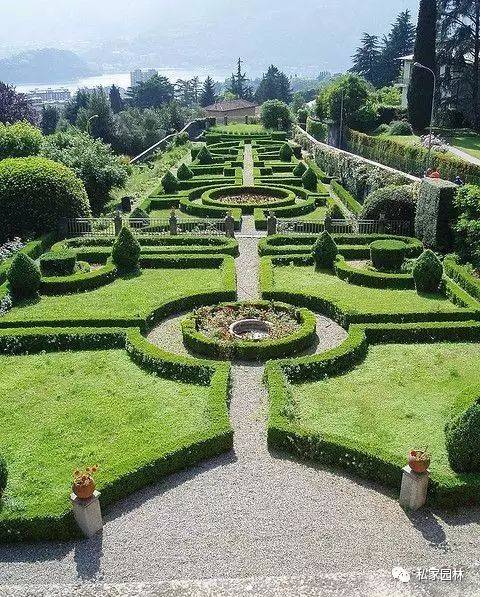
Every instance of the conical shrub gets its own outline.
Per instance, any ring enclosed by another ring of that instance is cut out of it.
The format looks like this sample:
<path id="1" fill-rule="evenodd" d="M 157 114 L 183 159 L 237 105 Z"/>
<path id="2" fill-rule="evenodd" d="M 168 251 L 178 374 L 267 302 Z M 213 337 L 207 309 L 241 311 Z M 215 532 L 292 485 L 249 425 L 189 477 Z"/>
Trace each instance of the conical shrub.
<path id="1" fill-rule="evenodd" d="M 172 172 L 168 171 L 161 180 L 162 185 L 164 192 L 168 194 L 177 192 L 178 187 L 178 179 L 174 176 Z"/>
<path id="2" fill-rule="evenodd" d="M 305 172 L 306 172 L 307 168 L 304 162 L 299 162 L 295 167 L 293 171 L 293 175 L 296 177 L 301 178 Z"/>
<path id="3" fill-rule="evenodd" d="M 412 271 L 417 292 L 436 292 L 440 285 L 443 274 L 443 268 L 442 264 L 436 255 L 430 250 L 425 250 L 420 256 L 415 263 Z"/>
<path id="4" fill-rule="evenodd" d="M 120 232 L 113 245 L 112 254 L 112 260 L 119 270 L 124 271 L 133 271 L 138 269 L 138 265 L 141 249 L 139 242 L 134 236 L 132 232 L 129 228 L 123 227 Z"/>
<path id="5" fill-rule="evenodd" d="M 39 266 L 30 257 L 23 253 L 17 253 L 7 274 L 7 278 L 11 295 L 15 299 L 29 298 L 37 295 L 41 282 L 41 274 Z"/>
<path id="6" fill-rule="evenodd" d="M 199 163 L 199 164 L 204 165 L 212 164 L 214 160 L 213 156 L 209 150 L 206 145 L 202 146 L 202 147 L 197 155 L 197 159 Z"/>
<path id="7" fill-rule="evenodd" d="M 321 268 L 333 269 L 338 252 L 337 246 L 331 235 L 325 230 L 314 243 L 312 254 L 316 269 L 323 269 Z"/>
<path id="8" fill-rule="evenodd" d="M 302 182 L 304 187 L 308 190 L 316 192 L 318 185 L 318 180 L 316 175 L 312 168 L 309 166 L 306 170 L 302 176 Z"/>
<path id="9" fill-rule="evenodd" d="M 284 143 L 280 149 L 279 154 L 279 156 L 281 160 L 286 162 L 290 162 L 293 155 L 293 151 L 291 147 L 288 143 Z"/>
<path id="10" fill-rule="evenodd" d="M 187 180 L 191 179 L 194 175 L 193 171 L 184 163 L 182 163 L 178 169 L 177 174 L 178 181 L 179 180 Z"/>

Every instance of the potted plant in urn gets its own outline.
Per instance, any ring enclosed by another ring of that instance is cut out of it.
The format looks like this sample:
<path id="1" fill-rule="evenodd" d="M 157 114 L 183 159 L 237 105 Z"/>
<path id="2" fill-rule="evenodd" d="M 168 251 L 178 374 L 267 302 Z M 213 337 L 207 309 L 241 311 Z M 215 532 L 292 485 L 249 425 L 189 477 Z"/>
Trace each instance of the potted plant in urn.
<path id="1" fill-rule="evenodd" d="M 408 457 L 408 463 L 412 471 L 419 473 L 423 473 L 427 471 L 430 465 L 431 461 L 430 455 L 426 450 L 421 449 L 417 450 L 410 450 Z"/>
<path id="2" fill-rule="evenodd" d="M 95 466 L 88 467 L 84 470 L 75 470 L 73 474 L 73 481 L 72 490 L 79 499 L 87 499 L 92 497 L 96 486 L 93 475 L 98 469 L 98 465 L 93 465 Z"/>

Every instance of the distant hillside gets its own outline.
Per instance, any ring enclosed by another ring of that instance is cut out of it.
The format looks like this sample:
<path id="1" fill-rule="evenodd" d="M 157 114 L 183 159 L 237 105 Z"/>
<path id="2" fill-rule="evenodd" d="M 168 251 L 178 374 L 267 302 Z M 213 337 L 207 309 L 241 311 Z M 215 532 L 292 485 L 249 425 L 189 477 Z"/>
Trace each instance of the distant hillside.
<path id="1" fill-rule="evenodd" d="M 86 61 L 73 52 L 51 48 L 28 51 L 0 60 L 0 81 L 17 84 L 37 84 L 59 82 L 65 82 L 96 74 L 88 65 Z"/>

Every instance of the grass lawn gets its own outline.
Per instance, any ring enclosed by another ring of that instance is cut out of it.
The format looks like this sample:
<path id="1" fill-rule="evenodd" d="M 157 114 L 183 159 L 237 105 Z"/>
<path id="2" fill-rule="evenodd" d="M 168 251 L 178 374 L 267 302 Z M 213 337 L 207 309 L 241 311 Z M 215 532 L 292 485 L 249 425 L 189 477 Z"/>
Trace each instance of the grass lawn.
<path id="1" fill-rule="evenodd" d="M 480 135 L 472 132 L 466 132 L 462 133 L 456 134 L 449 139 L 450 144 L 462 150 L 476 158 L 480 159 Z"/>
<path id="2" fill-rule="evenodd" d="M 209 130 L 210 132 L 226 134 L 237 134 L 239 135 L 246 134 L 246 135 L 254 133 L 267 133 L 262 124 L 253 124 L 231 123 L 233 124 L 221 125 L 217 125 L 213 127 Z"/>
<path id="3" fill-rule="evenodd" d="M 415 145 L 416 143 L 420 143 L 420 137 L 415 135 L 409 135 L 403 136 L 386 134 L 382 133 L 382 134 L 378 135 L 377 134 L 378 138 L 383 138 L 388 139 L 397 143 L 401 145 L 406 146 Z"/>
<path id="4" fill-rule="evenodd" d="M 0 436 L 0 452 L 8 463 L 9 476 L 7 489 L 0 512 L 0 519 L 60 514 L 69 507 L 68 499 L 73 469 L 98 463 L 101 467 L 96 477 L 100 486 L 159 457 L 184 443 L 192 443 L 213 424 L 208 415 L 209 388 L 165 380 L 145 372 L 134 364 L 124 350 L 105 350 L 40 354 L 27 356 L 0 356 L 0 383 L 2 432 Z"/>
<path id="5" fill-rule="evenodd" d="M 457 398 L 466 388 L 480 383 L 480 348 L 479 344 L 439 343 L 435 344 L 390 345 L 370 346 L 366 360 L 349 373 L 312 383 L 291 386 L 299 424 L 304 428 L 320 433 L 330 434 L 361 446 L 374 454 L 388 454 L 402 462 L 410 449 L 427 447 L 432 454 L 432 475 L 454 481 L 461 478 L 450 469 L 445 448 L 444 425 L 452 414 Z"/>
<path id="6" fill-rule="evenodd" d="M 167 209 L 162 209 L 158 210 L 154 210 L 149 213 L 150 218 L 159 219 L 167 221 L 169 220 L 171 214 L 171 210 Z M 175 213 L 176 216 L 179 221 L 184 221 L 199 220 L 198 216 L 193 216 L 189 214 L 184 213 L 177 209 Z"/>
<path id="7" fill-rule="evenodd" d="M 438 312 L 452 312 L 460 310 L 446 298 L 438 294 L 428 294 L 420 295 L 414 290 L 399 290 L 368 288 L 351 284 L 339 279 L 336 275 L 326 272 L 315 272 L 312 267 L 281 266 L 283 267 L 274 267 L 274 289 L 313 295 L 326 299 L 339 307 L 344 313 L 383 313 L 387 314 L 419 312 L 423 313 Z"/>
<path id="8" fill-rule="evenodd" d="M 328 210 L 328 206 L 321 206 L 323 207 L 318 207 L 311 213 L 296 217 L 291 219 L 302 221 L 312 221 L 316 222 L 319 221 L 323 222 L 327 214 Z"/>
<path id="9" fill-rule="evenodd" d="M 144 318 L 160 305 L 170 300 L 197 293 L 225 289 L 224 273 L 222 269 L 144 269 L 139 276 L 120 279 L 95 290 L 71 295 L 45 296 L 34 302 L 23 306 L 15 307 L 3 317 L 2 321 L 34 321 L 58 319 L 96 319 L 121 317 L 130 318 L 139 317 Z"/>

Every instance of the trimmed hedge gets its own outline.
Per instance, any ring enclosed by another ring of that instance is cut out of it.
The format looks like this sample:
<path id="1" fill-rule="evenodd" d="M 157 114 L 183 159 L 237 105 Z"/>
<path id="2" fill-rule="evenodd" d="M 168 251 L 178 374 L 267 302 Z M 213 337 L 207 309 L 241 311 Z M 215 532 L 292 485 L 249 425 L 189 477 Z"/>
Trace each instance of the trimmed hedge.
<path id="1" fill-rule="evenodd" d="M 255 208 L 271 209 L 280 207 L 293 206 L 295 203 L 295 192 L 284 189 L 266 186 L 245 187 L 222 187 L 210 189 L 204 192 L 200 198 L 204 206 L 213 206 L 222 209 L 230 210 L 235 209 L 240 209 L 243 214 L 253 214 Z M 235 201 L 232 195 L 239 195 L 242 194 L 250 194 L 261 195 L 270 198 L 274 198 L 273 203 L 266 199 L 264 203 L 239 203 Z M 232 203 L 227 203 L 219 201 L 220 198 L 232 196 Z"/>
<path id="2" fill-rule="evenodd" d="M 43 254 L 51 246 L 55 239 L 55 233 L 50 233 L 43 236 L 36 240 L 30 242 L 18 252 L 24 253 L 35 260 Z M 0 285 L 6 281 L 6 274 L 13 260 L 13 256 L 0 263 Z"/>
<path id="3" fill-rule="evenodd" d="M 440 180 L 430 179 L 424 179 L 420 186 L 415 219 L 415 234 L 427 248 L 447 252 L 453 250 L 454 240 L 453 224 L 456 218 L 455 197 L 458 188 L 455 184 Z"/>
<path id="4" fill-rule="evenodd" d="M 43 254 L 40 259 L 40 269 L 43 276 L 66 276 L 74 274 L 76 263 L 76 254 L 73 250 L 65 249 L 67 250 L 53 252 L 53 251 Z"/>
<path id="5" fill-rule="evenodd" d="M 331 181 L 331 189 L 340 200 L 347 209 L 355 215 L 359 215 L 364 207 L 340 184 L 340 182 L 335 179 Z"/>
<path id="6" fill-rule="evenodd" d="M 335 273 L 341 279 L 351 284 L 373 288 L 395 289 L 399 290 L 408 289 L 414 289 L 415 285 L 414 280 L 412 275 L 407 273 L 402 274 L 379 272 L 363 268 L 357 268 L 349 265 L 343 256 L 336 259 L 335 268 Z"/>
<path id="7" fill-rule="evenodd" d="M 470 295 L 475 299 L 480 300 L 480 279 L 474 276 L 468 268 L 457 263 L 454 256 L 448 254 L 445 258 L 443 263 L 445 274 L 453 280 Z"/>
<path id="8" fill-rule="evenodd" d="M 117 270 L 115 265 L 111 262 L 106 265 L 96 270 L 88 272 L 81 272 L 68 276 L 43 277 L 41 282 L 40 291 L 41 295 L 55 295 L 70 294 L 92 290 L 111 283 L 117 278 Z"/>
<path id="9" fill-rule="evenodd" d="M 372 263 L 376 269 L 391 272 L 399 270 L 405 259 L 407 245 L 405 243 L 399 240 L 378 240 L 370 243 L 370 254 Z"/>

